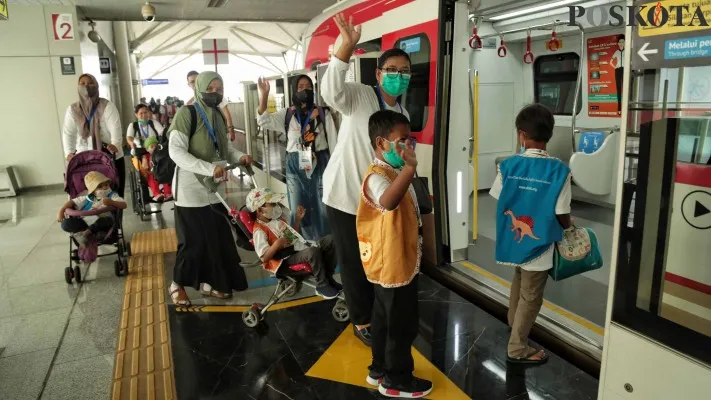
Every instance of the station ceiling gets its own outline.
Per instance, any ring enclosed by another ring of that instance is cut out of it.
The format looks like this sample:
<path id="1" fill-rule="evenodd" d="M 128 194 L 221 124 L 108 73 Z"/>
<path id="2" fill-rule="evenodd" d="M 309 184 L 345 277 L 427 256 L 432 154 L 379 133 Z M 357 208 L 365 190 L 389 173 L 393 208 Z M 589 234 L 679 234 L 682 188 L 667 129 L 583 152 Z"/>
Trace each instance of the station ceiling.
<path id="1" fill-rule="evenodd" d="M 156 8 L 156 21 L 200 20 L 207 21 L 266 21 L 307 22 L 327 8 L 336 3 L 338 0 L 304 0 L 300 1 L 288 0 L 157 0 L 150 3 Z M 98 20 L 121 21 L 142 21 L 141 7 L 145 4 L 146 0 L 9 0 L 10 4 L 43 5 L 76 5 L 87 18 Z"/>

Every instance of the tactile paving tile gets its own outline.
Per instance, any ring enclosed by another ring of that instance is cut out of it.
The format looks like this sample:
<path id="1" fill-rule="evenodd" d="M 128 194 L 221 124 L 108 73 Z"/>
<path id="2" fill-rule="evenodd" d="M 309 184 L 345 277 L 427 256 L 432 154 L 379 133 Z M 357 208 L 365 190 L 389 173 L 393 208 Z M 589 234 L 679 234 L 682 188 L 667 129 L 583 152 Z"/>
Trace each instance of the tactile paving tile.
<path id="1" fill-rule="evenodd" d="M 112 388 L 112 400 L 128 399 L 132 400 L 143 399 L 177 399 L 174 383 L 166 298 L 164 252 L 175 251 L 175 231 L 171 230 L 141 232 L 134 235 L 131 242 L 133 254 L 129 261 L 129 274 L 126 278 L 119 330 Z"/>

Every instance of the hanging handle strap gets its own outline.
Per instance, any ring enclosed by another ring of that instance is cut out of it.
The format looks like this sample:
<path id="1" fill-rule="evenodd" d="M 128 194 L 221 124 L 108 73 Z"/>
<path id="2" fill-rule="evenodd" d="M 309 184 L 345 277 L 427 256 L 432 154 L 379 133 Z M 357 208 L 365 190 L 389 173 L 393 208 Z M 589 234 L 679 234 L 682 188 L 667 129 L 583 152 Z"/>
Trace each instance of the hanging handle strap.
<path id="1" fill-rule="evenodd" d="M 471 36 L 469 40 L 469 44 L 470 48 L 475 49 L 481 49 L 483 46 L 482 41 L 479 35 L 478 34 L 478 27 L 474 26 L 472 35 Z"/>
<path id="2" fill-rule="evenodd" d="M 530 28 L 527 33 L 526 46 L 526 51 L 523 57 L 523 60 L 525 64 L 529 64 L 533 63 L 534 59 L 534 55 L 531 51 L 531 46 L 532 40 Z"/>
<path id="3" fill-rule="evenodd" d="M 547 46 L 548 50 L 554 52 L 558 50 L 562 47 L 562 42 L 558 39 L 557 39 L 555 27 L 554 25 L 551 36 L 551 40 L 547 43 Z"/>
<path id="4" fill-rule="evenodd" d="M 500 35 L 500 45 L 497 50 L 497 52 L 498 56 L 502 58 L 506 56 L 507 55 L 507 51 L 503 35 Z"/>

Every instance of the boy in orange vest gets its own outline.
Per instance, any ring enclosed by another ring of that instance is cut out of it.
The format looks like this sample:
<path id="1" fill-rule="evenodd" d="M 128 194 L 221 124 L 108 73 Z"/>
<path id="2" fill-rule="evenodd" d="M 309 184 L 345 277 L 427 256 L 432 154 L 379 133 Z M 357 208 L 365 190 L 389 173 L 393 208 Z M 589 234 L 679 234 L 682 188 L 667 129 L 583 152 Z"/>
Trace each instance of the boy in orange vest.
<path id="1" fill-rule="evenodd" d="M 286 197 L 280 193 L 274 193 L 268 188 L 250 190 L 246 200 L 246 207 L 256 215 L 253 231 L 253 239 L 255 251 L 263 263 L 265 269 L 275 274 L 282 264 L 293 265 L 307 263 L 311 266 L 316 282 L 316 294 L 326 299 L 333 299 L 337 297 L 342 287 L 333 277 L 337 262 L 332 237 L 328 235 L 319 240 L 318 244 L 306 241 L 299 232 L 301 223 L 306 212 L 302 206 L 298 206 L 293 228 L 285 220 L 286 215 L 280 203 Z"/>
<path id="2" fill-rule="evenodd" d="M 418 291 L 417 278 L 420 268 L 422 249 L 421 220 L 415 192 L 411 183 L 416 172 L 417 160 L 414 150 L 409 143 L 410 135 L 409 120 L 402 114 L 388 110 L 375 112 L 369 119 L 369 132 L 371 143 L 375 151 L 375 158 L 369 167 L 363 182 L 356 222 L 361 258 L 367 279 L 375 285 L 374 292 L 375 296 L 371 326 L 372 342 L 372 361 L 366 381 L 371 385 L 377 386 L 381 394 L 388 397 L 419 398 L 429 395 L 433 386 L 431 382 L 413 376 L 414 364 L 411 347 L 418 333 Z"/>

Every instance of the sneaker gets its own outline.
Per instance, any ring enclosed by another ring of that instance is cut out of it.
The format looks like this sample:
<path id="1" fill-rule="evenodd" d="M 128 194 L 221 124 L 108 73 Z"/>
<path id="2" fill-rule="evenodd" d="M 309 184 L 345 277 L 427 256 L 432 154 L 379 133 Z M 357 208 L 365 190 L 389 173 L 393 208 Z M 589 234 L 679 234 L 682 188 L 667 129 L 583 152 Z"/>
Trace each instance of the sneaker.
<path id="1" fill-rule="evenodd" d="M 172 201 L 173 199 L 173 195 L 171 194 L 165 196 L 165 201 Z"/>
<path id="2" fill-rule="evenodd" d="M 363 342 L 366 346 L 371 347 L 372 341 L 372 337 L 369 326 L 368 328 L 365 328 L 359 329 L 354 325 L 353 324 L 354 333 L 357 338 Z"/>
<path id="3" fill-rule="evenodd" d="M 337 289 L 330 285 L 325 285 L 316 289 L 316 294 L 321 297 L 327 300 L 335 299 L 339 295 L 339 291 Z"/>
<path id="4" fill-rule="evenodd" d="M 156 202 L 162 202 L 164 200 L 164 196 L 161 194 L 158 195 L 153 197 L 153 200 Z"/>
<path id="5" fill-rule="evenodd" d="M 403 384 L 392 384 L 386 377 L 379 386 L 379 393 L 384 396 L 394 398 L 422 398 L 430 394 L 433 388 L 432 382 L 422 379 L 413 376 L 410 382 Z"/>
<path id="6" fill-rule="evenodd" d="M 330 279 L 329 281 L 330 285 L 334 287 L 334 288 L 340 292 L 343 290 L 343 286 L 335 280 L 334 279 Z"/>
<path id="7" fill-rule="evenodd" d="M 384 378 L 385 374 L 383 371 L 379 370 L 371 370 L 369 374 L 366 378 L 366 382 L 370 385 L 375 387 L 379 387 L 379 386 L 382 382 Z"/>
<path id="8" fill-rule="evenodd" d="M 79 246 L 81 248 L 85 248 L 89 240 L 88 235 L 84 232 L 80 232 L 72 235 L 72 236 L 75 240 Z"/>

